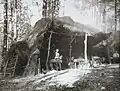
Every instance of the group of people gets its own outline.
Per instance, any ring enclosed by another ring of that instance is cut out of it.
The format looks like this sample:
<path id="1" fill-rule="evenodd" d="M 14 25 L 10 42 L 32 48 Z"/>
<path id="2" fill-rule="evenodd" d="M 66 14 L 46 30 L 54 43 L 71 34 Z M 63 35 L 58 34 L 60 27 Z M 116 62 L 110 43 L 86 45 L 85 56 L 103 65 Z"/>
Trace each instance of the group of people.
<path id="1" fill-rule="evenodd" d="M 58 69 L 61 70 L 62 59 L 63 57 L 61 54 L 60 56 L 59 49 L 57 49 L 56 48 L 55 53 L 54 59 L 49 60 L 51 69 L 55 69 L 54 68 L 58 70 Z M 74 57 L 70 57 L 72 58 L 69 60 L 68 66 L 71 68 L 78 68 L 78 67 L 80 64 L 80 62 L 84 62 L 84 58 L 80 58 L 76 59 Z M 34 55 L 36 55 L 34 58 L 34 60 L 36 60 L 35 64 L 40 64 L 40 62 L 38 61 L 41 61 L 36 59 L 38 59 L 38 56 L 40 52 L 37 48 L 31 55 L 30 58 L 33 58 Z M 114 62 L 118 61 L 117 62 L 119 61 L 119 54 L 117 51 L 114 53 L 113 52 L 113 57 L 112 58 Z M 40 71 L 40 67 L 38 66 L 35 67 L 36 72 L 34 73 L 39 73 L 37 72 L 39 68 Z M 56 65 L 56 67 L 53 66 Z M 30 60 L 29 59 L 29 61 L 30 61 Z M 120 62 L 119 62 L 119 63 L 120 63 Z"/>
<path id="2" fill-rule="evenodd" d="M 68 64 L 68 66 L 71 68 L 78 68 L 81 64 L 81 67 L 84 61 L 85 61 L 84 58 L 80 58 L 76 59 L 73 57 L 72 56 Z M 94 67 L 94 63 L 96 64 L 96 63 L 100 65 L 101 63 L 105 61 L 105 58 L 103 57 L 94 56 L 94 58 L 93 56 L 91 61 L 92 63 L 91 62 L 92 67 Z M 118 52 L 116 50 L 113 54 L 112 59 L 112 63 L 119 63 L 120 65 L 120 59 L 119 61 L 120 56 Z M 94 62 L 93 62 L 93 61 L 94 61 Z"/>
<path id="3" fill-rule="evenodd" d="M 70 62 L 68 64 L 69 67 L 72 68 L 77 68 L 81 65 L 82 66 L 85 61 L 85 59 L 81 57 L 80 57 L 77 59 L 76 59 L 73 57 L 71 57 Z"/>
<path id="4" fill-rule="evenodd" d="M 33 53 L 30 55 L 26 69 L 25 69 L 25 76 L 27 72 L 28 74 L 35 74 L 35 75 L 42 72 L 42 73 L 46 73 L 46 70 L 44 68 L 42 68 L 42 66 L 41 66 L 41 62 L 40 62 L 40 55 L 39 54 L 40 54 L 40 52 L 39 49 L 37 47 L 35 51 L 33 51 Z M 53 60 L 49 60 L 50 66 L 52 70 L 54 67 L 52 67 L 53 66 L 56 65 L 57 70 L 59 68 L 61 71 L 62 57 L 64 56 L 60 55 L 60 53 L 59 53 L 59 49 L 56 49 L 56 51 L 55 51 L 55 56 Z M 34 70 L 35 70 L 28 73 L 28 67 L 29 69 Z M 31 66 L 31 62 L 32 62 L 32 65 L 34 65 L 34 66 Z M 34 61 L 31 61 L 34 60 Z M 53 65 L 51 66 L 51 65 Z M 33 72 L 31 73 L 31 72 Z"/>

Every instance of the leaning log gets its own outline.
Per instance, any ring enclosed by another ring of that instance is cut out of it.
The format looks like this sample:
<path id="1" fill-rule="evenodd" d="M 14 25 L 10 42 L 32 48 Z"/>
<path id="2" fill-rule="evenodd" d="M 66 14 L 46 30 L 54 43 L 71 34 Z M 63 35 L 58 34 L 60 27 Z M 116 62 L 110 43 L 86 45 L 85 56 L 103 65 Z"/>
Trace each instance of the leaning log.
<path id="1" fill-rule="evenodd" d="M 49 70 L 48 66 L 48 62 L 50 54 L 50 48 L 52 35 L 53 32 L 51 31 L 49 39 L 48 50 L 46 63 L 46 70 L 48 71 Z"/>

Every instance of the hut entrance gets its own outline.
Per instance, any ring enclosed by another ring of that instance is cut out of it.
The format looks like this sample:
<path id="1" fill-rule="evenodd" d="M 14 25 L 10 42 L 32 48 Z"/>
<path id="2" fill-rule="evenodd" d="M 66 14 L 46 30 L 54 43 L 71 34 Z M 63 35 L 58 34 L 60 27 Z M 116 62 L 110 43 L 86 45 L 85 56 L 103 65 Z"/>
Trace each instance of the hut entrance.
<path id="1" fill-rule="evenodd" d="M 60 56 L 61 54 L 63 57 L 62 69 L 64 69 L 68 67 L 68 61 L 71 57 L 72 56 L 76 57 L 74 58 L 79 58 L 83 53 L 84 55 L 84 47 L 85 33 L 83 32 L 74 32 L 69 30 L 65 30 L 65 28 L 61 26 L 62 27 L 59 27 L 55 29 L 48 30 L 44 35 L 44 39 L 43 37 L 44 43 L 42 44 L 42 48 L 40 50 L 40 54 L 41 64 L 42 68 L 46 69 L 46 60 L 47 60 L 49 64 L 49 61 L 48 60 L 54 59 L 55 55 L 55 50 L 58 49 L 59 49 Z M 91 56 L 92 44 L 92 42 L 88 42 L 88 50 L 87 52 L 88 56 Z M 89 41 L 93 38 L 92 36 L 88 36 L 88 41 Z M 52 32 L 52 37 L 51 35 Z M 48 57 L 49 55 L 49 59 Z"/>

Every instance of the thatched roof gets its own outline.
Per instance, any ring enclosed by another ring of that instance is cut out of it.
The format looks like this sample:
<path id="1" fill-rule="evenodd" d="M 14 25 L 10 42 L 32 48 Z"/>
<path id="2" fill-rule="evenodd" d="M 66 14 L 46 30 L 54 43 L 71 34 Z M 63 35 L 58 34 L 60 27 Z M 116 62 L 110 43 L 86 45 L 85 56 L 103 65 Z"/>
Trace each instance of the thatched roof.
<path id="1" fill-rule="evenodd" d="M 119 46 L 120 42 L 120 31 L 113 31 L 115 32 L 111 32 L 107 34 L 105 34 L 106 36 L 106 38 L 102 39 L 104 40 L 100 42 L 96 45 L 93 47 L 100 47 L 102 45 L 107 44 L 108 41 L 109 43 L 110 48 L 111 47 L 115 46 Z M 102 36 L 102 38 L 103 38 L 103 37 Z"/>
<path id="2" fill-rule="evenodd" d="M 86 31 L 89 35 L 93 35 L 99 32 L 99 30 L 92 28 L 88 26 L 86 26 L 84 25 L 73 21 L 71 17 L 65 16 L 66 17 L 61 17 L 54 20 L 54 24 L 55 26 L 53 27 L 60 27 L 62 25 L 64 29 L 63 28 L 63 32 L 69 33 L 68 32 L 68 31 L 71 32 L 75 32 L 73 33 L 78 32 L 81 34 L 83 33 L 83 35 Z M 43 18 L 39 20 L 38 20 L 35 25 L 33 31 L 32 31 L 29 33 L 27 38 L 28 40 L 29 45 L 32 46 L 34 44 L 34 40 L 36 40 L 36 38 L 38 34 L 38 33 L 42 33 L 41 34 L 47 30 L 44 28 L 48 27 L 51 22 L 51 19 L 49 18 Z M 58 32 L 57 30 L 56 32 Z"/>

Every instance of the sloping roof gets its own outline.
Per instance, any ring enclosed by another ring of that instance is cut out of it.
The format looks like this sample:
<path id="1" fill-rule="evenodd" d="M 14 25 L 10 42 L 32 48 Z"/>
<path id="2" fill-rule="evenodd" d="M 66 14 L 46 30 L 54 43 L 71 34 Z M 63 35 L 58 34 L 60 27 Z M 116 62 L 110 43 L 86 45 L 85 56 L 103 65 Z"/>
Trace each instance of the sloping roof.
<path id="1" fill-rule="evenodd" d="M 72 31 L 85 32 L 87 32 L 89 34 L 95 34 L 101 31 L 99 31 L 99 30 L 92 27 L 88 25 L 86 25 L 73 21 L 73 19 L 72 18 L 68 16 L 63 16 L 65 17 L 60 17 L 54 20 L 57 26 L 57 24 L 60 25 L 58 24 L 63 24 L 64 26 L 64 27 L 68 28 Z M 38 20 L 35 25 L 34 28 L 35 31 L 40 30 L 42 27 L 43 29 L 45 25 L 46 27 L 46 24 L 51 22 L 51 19 L 47 18 L 45 18 L 47 19 L 43 18 L 39 20 Z"/>
<path id="2" fill-rule="evenodd" d="M 93 47 L 100 47 L 102 45 L 107 45 L 107 42 L 109 42 L 109 44 L 112 48 L 115 44 L 117 47 L 120 43 L 120 31 L 113 31 L 112 33 L 108 33 L 109 37 L 100 42 L 96 45 Z"/>
<path id="3" fill-rule="evenodd" d="M 65 30 L 64 31 L 68 30 L 72 32 L 79 32 L 81 35 L 83 33 L 84 35 L 86 31 L 89 35 L 90 33 L 90 36 L 96 33 L 96 31 L 99 32 L 99 31 L 92 28 L 90 28 L 82 24 L 74 22 L 71 17 L 65 16 L 66 17 L 62 17 L 55 19 L 54 18 L 54 23 L 55 27 L 59 27 L 60 25 L 64 25 L 63 26 Z M 33 43 L 36 38 L 38 34 L 38 33 L 43 32 L 45 32 L 45 28 L 50 25 L 48 24 L 51 24 L 51 19 L 49 18 L 43 18 L 39 20 L 38 20 L 35 25 L 33 31 L 32 30 L 28 37 L 29 42 L 30 40 L 30 45 L 33 44 Z"/>
<path id="4" fill-rule="evenodd" d="M 99 30 L 94 28 L 88 25 L 86 25 L 73 21 L 71 17 L 67 16 L 62 17 L 58 18 L 59 20 L 63 22 L 65 27 L 68 28 L 73 31 L 84 32 L 86 32 L 91 35 L 95 34 L 101 31 Z"/>

